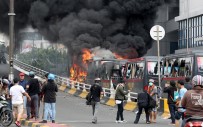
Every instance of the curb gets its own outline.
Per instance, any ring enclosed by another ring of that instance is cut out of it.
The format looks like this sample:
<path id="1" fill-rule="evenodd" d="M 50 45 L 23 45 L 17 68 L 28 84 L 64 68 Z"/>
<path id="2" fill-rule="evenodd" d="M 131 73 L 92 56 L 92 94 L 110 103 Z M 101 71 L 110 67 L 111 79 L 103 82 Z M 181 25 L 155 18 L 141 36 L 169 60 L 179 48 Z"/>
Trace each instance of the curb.
<path id="1" fill-rule="evenodd" d="M 48 126 L 43 124 L 32 122 L 34 121 L 21 120 L 20 121 L 21 125 L 25 126 L 34 127 L 50 127 Z"/>
<path id="2" fill-rule="evenodd" d="M 23 119 L 21 120 L 20 121 L 20 122 L 22 126 L 35 127 L 68 127 L 68 125 L 56 123 L 52 124 L 54 123 L 48 123 L 44 124 L 33 121 L 28 121 L 24 119 Z"/>

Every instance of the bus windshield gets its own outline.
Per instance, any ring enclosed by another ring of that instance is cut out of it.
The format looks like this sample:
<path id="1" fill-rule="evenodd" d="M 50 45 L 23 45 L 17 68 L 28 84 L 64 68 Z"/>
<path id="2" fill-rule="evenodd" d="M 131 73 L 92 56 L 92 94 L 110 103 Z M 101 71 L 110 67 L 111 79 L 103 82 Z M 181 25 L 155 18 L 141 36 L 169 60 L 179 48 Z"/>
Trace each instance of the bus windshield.
<path id="1" fill-rule="evenodd" d="M 127 65 L 127 69 L 126 78 L 129 79 L 135 79 L 135 78 L 139 79 L 143 79 L 144 72 L 144 68 L 145 64 L 144 61 L 140 61 L 138 62 L 132 63 L 128 63 Z"/>

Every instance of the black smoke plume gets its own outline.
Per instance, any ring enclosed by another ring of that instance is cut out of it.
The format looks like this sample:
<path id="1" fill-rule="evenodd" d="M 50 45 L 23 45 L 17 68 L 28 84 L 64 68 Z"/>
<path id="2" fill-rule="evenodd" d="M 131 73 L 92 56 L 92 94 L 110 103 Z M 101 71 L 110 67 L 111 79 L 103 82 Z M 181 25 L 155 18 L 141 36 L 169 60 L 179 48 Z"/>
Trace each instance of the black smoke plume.
<path id="1" fill-rule="evenodd" d="M 61 42 L 65 44 L 68 48 L 70 53 L 76 56 L 80 54 L 82 49 L 86 48 L 90 49 L 99 46 L 102 48 L 108 49 L 121 55 L 128 58 L 134 58 L 138 57 L 143 56 L 152 45 L 152 41 L 149 34 L 150 29 L 154 23 L 156 17 L 156 13 L 159 6 L 166 2 L 170 2 L 170 0 L 15 0 L 15 25 L 16 33 L 21 29 L 26 27 L 30 24 L 33 28 L 37 28 L 39 32 L 52 42 Z M 8 23 L 9 0 L 0 0 L 0 31 L 4 33 L 8 34 Z"/>

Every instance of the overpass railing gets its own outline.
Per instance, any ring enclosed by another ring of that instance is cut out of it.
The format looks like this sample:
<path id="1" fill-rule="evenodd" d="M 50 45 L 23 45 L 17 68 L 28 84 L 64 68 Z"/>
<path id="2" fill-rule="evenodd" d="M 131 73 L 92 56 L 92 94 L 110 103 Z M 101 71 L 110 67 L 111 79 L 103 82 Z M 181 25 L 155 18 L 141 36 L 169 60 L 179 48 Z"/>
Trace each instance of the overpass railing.
<path id="1" fill-rule="evenodd" d="M 71 80 L 71 79 L 64 77 L 63 77 L 56 75 L 56 79 L 55 80 L 58 85 L 64 84 L 62 85 L 67 85 L 68 88 L 74 88 L 78 90 L 85 91 L 89 92 L 91 85 L 89 84 L 87 84 Z M 27 72 L 26 74 L 28 75 L 28 72 L 31 71 L 35 72 L 36 76 L 37 76 L 42 79 L 43 79 L 45 74 L 49 73 L 49 72 L 42 70 L 33 66 L 27 64 L 16 59 L 13 60 L 14 64 L 14 68 L 18 70 L 18 69 L 25 70 L 23 71 Z M 104 95 L 105 97 L 109 97 L 113 99 L 114 99 L 115 95 L 115 90 L 112 83 L 111 84 L 111 88 L 103 88 Z M 135 99 L 137 99 L 137 93 L 132 92 L 128 92 L 130 93 L 127 96 L 128 100 L 127 101 L 129 102 Z M 8 56 L 7 57 L 8 59 Z"/>

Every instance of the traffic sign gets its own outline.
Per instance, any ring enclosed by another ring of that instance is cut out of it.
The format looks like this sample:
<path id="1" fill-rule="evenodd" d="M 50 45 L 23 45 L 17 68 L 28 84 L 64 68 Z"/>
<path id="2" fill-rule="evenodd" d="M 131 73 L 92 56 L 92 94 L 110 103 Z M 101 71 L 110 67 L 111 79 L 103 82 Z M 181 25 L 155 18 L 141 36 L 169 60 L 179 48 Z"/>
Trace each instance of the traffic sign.
<path id="1" fill-rule="evenodd" d="M 165 34 L 165 31 L 163 27 L 159 25 L 156 25 L 152 27 L 150 31 L 150 34 L 152 38 L 153 39 L 157 41 L 158 41 L 164 38 Z"/>

